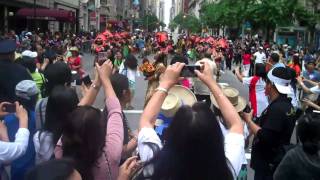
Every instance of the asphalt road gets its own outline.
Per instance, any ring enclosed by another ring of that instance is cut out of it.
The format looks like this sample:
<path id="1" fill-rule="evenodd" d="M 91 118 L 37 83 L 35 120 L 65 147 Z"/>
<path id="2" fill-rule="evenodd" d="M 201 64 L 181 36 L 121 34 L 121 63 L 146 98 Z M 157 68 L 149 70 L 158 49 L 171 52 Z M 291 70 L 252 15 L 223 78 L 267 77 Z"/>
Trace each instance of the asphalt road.
<path id="1" fill-rule="evenodd" d="M 134 110 L 129 111 L 125 111 L 125 112 L 128 116 L 129 124 L 132 129 L 137 129 L 138 127 L 138 122 L 140 114 L 140 113 L 143 109 L 144 101 L 147 85 L 147 81 L 145 81 L 143 76 L 139 77 L 137 77 L 136 85 L 137 89 L 136 89 L 134 98 L 132 102 L 133 107 L 134 105 Z M 242 96 L 246 99 L 248 99 L 248 89 L 241 84 L 235 77 L 231 71 L 225 71 L 222 75 L 219 82 L 226 83 L 239 90 L 241 96 Z M 83 56 L 82 61 L 84 69 L 88 72 L 91 78 L 95 77 L 94 76 L 93 59 L 94 57 L 90 54 L 85 53 Z M 100 91 L 97 98 L 95 103 L 94 106 L 98 108 L 103 108 L 104 106 L 104 95 L 102 91 Z M 152 59 L 152 55 L 147 58 Z M 139 59 L 139 64 L 141 63 L 141 59 Z"/>
<path id="2" fill-rule="evenodd" d="M 139 119 L 141 114 L 143 110 L 144 100 L 147 87 L 147 81 L 145 81 L 143 76 L 137 78 L 136 85 L 137 89 L 136 89 L 134 98 L 132 102 L 133 107 L 134 105 L 134 110 L 124 111 L 128 120 L 129 127 L 133 130 L 136 130 L 138 127 Z M 223 71 L 225 72 L 221 73 L 221 77 L 219 82 L 223 83 L 227 83 L 231 86 L 239 90 L 240 95 L 246 99 L 248 102 L 248 89 L 241 84 L 236 78 L 234 74 L 230 71 Z M 93 63 L 94 56 L 90 54 L 85 53 L 84 55 L 83 53 L 82 61 L 84 69 L 88 72 L 91 78 L 95 77 L 94 76 L 94 72 Z M 104 95 L 101 89 L 98 95 L 94 104 L 95 107 L 102 109 L 104 106 Z M 249 167 L 248 169 L 248 180 L 252 180 L 253 178 L 253 172 Z M 250 153 L 246 154 L 248 160 L 250 160 Z M 141 64 L 142 59 L 138 59 L 139 64 Z M 153 60 L 152 56 L 147 57 L 151 60 Z"/>

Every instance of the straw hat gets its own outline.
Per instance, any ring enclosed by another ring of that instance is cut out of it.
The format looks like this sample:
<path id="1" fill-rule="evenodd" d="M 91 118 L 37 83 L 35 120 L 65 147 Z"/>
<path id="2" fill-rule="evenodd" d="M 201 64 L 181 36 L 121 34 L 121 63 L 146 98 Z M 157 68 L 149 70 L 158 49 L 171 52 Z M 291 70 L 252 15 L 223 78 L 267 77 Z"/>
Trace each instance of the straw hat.
<path id="1" fill-rule="evenodd" d="M 197 100 L 195 96 L 192 92 L 192 91 L 187 88 L 183 86 L 177 85 L 176 85 L 170 89 L 168 93 L 168 95 L 164 101 L 164 102 L 161 107 L 161 112 L 164 116 L 169 117 L 173 117 L 179 108 L 183 105 L 187 105 L 192 106 L 195 102 L 196 104 Z"/>
<path id="2" fill-rule="evenodd" d="M 78 52 L 79 51 L 77 47 L 71 47 L 69 51 L 74 51 Z"/>
<path id="3" fill-rule="evenodd" d="M 230 87 L 222 87 L 222 90 L 224 94 L 229 100 L 231 103 L 235 108 L 237 112 L 240 112 L 246 107 L 247 103 L 245 99 L 243 97 L 239 96 L 239 91 L 237 89 Z M 220 108 L 217 103 L 217 102 L 214 97 L 213 94 L 210 94 L 210 98 L 212 103 L 216 108 L 220 109 Z"/>

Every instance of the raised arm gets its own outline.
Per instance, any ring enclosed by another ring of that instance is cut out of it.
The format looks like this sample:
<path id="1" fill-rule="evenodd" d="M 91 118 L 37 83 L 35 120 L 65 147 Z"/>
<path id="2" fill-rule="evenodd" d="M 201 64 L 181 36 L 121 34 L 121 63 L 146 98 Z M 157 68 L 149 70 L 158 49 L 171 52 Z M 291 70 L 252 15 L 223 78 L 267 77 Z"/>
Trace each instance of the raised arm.
<path id="1" fill-rule="evenodd" d="M 163 103 L 165 99 L 170 88 L 176 84 L 179 80 L 179 76 L 182 69 L 184 65 L 184 63 L 176 63 L 168 66 L 163 75 L 160 79 L 159 87 L 158 87 L 156 92 L 153 95 L 146 106 L 141 116 L 139 129 L 146 127 L 149 128 L 153 128 L 156 120 L 156 118 L 160 111 L 161 106 Z"/>
<path id="2" fill-rule="evenodd" d="M 304 92 L 311 94 L 312 94 L 312 92 L 308 87 L 307 88 L 303 82 L 302 78 L 300 77 L 298 77 L 296 78 L 299 84 L 302 88 Z"/>
<path id="3" fill-rule="evenodd" d="M 113 68 L 112 62 L 108 59 L 101 67 L 96 63 L 97 70 L 99 74 L 106 98 L 106 106 L 108 110 L 108 117 L 107 115 L 108 120 L 106 132 L 105 143 L 104 151 L 107 152 L 107 156 L 110 166 L 112 172 L 118 172 L 118 166 L 120 162 L 123 144 L 124 134 L 123 127 L 121 106 L 119 101 L 115 93 L 110 81 L 110 76 L 112 72 L 112 66 Z M 116 179 L 117 174 L 113 173 L 112 176 L 114 176 L 113 179 Z"/>
<path id="4" fill-rule="evenodd" d="M 28 117 L 27 112 L 17 101 L 16 104 L 16 116 L 18 117 L 19 121 L 19 128 L 15 136 L 15 141 L 13 142 L 6 142 L 0 141 L 0 164 L 4 162 L 8 162 L 16 159 L 20 157 L 25 153 L 28 146 L 29 137 L 30 133 L 28 129 Z"/>
<path id="5" fill-rule="evenodd" d="M 318 82 L 315 82 L 309 79 L 303 79 L 303 81 L 306 81 L 314 86 L 317 86 L 318 84 Z"/>
<path id="6" fill-rule="evenodd" d="M 81 100 L 78 105 L 81 106 L 88 105 L 92 105 L 95 101 L 96 98 L 99 92 L 101 85 L 101 81 L 98 73 L 96 69 L 95 78 L 92 84 L 89 88 L 87 92 Z M 88 87 L 83 87 L 86 88 Z"/>
<path id="7" fill-rule="evenodd" d="M 100 77 L 103 88 L 104 86 L 104 91 L 106 98 L 112 97 L 116 97 L 116 95 L 111 84 L 110 77 L 112 73 L 112 68 L 113 66 L 111 61 L 109 60 L 107 60 L 107 61 L 103 63 L 104 64 L 100 66 L 98 63 L 96 63 L 97 71 Z"/>
<path id="8" fill-rule="evenodd" d="M 204 66 L 204 68 L 203 72 L 201 72 L 197 70 L 195 71 L 199 79 L 205 83 L 209 88 L 211 92 L 215 98 L 220 108 L 222 115 L 223 116 L 225 121 L 230 129 L 228 130 L 231 132 L 242 134 L 243 134 L 243 124 L 239 115 L 232 104 L 224 94 L 212 76 L 212 70 L 207 62 L 203 62 Z"/>

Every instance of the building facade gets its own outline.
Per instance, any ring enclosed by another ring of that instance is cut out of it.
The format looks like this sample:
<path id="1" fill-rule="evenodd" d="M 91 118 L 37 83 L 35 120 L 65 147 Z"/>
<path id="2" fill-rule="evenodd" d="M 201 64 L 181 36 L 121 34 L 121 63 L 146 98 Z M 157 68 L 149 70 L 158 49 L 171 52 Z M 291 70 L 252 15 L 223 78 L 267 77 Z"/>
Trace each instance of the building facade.
<path id="1" fill-rule="evenodd" d="M 49 24 L 49 29 L 54 31 L 65 32 L 78 32 L 79 30 L 79 15 L 80 1 L 78 0 L 50 0 L 50 8 L 52 9 L 65 10 L 71 12 L 75 18 L 73 22 L 61 21 L 53 21 L 50 23 Z"/>
<path id="2" fill-rule="evenodd" d="M 299 22 L 298 21 L 294 22 L 294 25 L 287 27 L 277 27 L 274 33 L 273 39 L 276 43 L 281 44 L 288 44 L 293 47 L 301 48 L 308 47 L 311 49 L 320 50 L 320 18 L 315 26 L 315 29 L 313 30 L 308 29 L 303 23 Z M 320 15 L 320 1 L 314 0 L 299 0 L 299 3 L 306 8 L 309 12 L 314 13 L 319 13 Z"/>
<path id="3" fill-rule="evenodd" d="M 37 0 L 35 5 L 33 0 L 3 0 L 1 1 L 0 2 L 0 30 L 4 32 L 6 32 L 9 30 L 21 31 L 28 27 L 36 27 L 36 22 L 38 23 L 37 26 L 39 28 L 47 28 L 48 24 L 48 23 L 41 20 L 35 21 L 36 20 L 29 18 L 31 17 L 20 18 L 22 17 L 17 17 L 17 13 L 19 9 L 24 8 L 49 8 L 50 2 L 50 0 Z"/>
<path id="4" fill-rule="evenodd" d="M 78 31 L 79 4 L 79 0 L 14 0 L 6 1 L 2 0 L 4 1 L 0 1 L 0 27 L 1 31 L 6 32 L 9 30 L 14 30 L 18 33 L 26 29 L 33 31 L 57 31 L 71 31 L 75 32 Z"/>

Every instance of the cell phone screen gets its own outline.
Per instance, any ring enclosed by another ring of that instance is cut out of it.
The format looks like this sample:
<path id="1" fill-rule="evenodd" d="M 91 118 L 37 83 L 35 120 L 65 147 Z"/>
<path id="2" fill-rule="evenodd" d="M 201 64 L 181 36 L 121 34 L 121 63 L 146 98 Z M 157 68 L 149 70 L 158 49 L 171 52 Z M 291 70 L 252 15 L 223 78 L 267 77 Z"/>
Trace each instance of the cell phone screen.
<path id="1" fill-rule="evenodd" d="M 106 61 L 108 57 L 106 56 L 108 56 L 107 53 L 108 52 L 99 52 L 96 60 L 99 65 L 101 65 Z"/>
<path id="2" fill-rule="evenodd" d="M 251 109 L 249 105 L 246 105 L 245 109 L 242 111 L 246 113 L 250 113 L 251 111 Z"/>
<path id="3" fill-rule="evenodd" d="M 187 65 L 185 66 L 184 66 L 181 72 L 180 76 L 183 77 L 196 77 L 195 70 L 200 70 L 200 65 Z"/>
<path id="4" fill-rule="evenodd" d="M 15 113 L 16 111 L 16 105 L 14 104 L 6 104 L 4 105 L 5 111 L 6 112 L 11 113 Z"/>
<path id="5" fill-rule="evenodd" d="M 90 74 L 87 75 L 82 78 L 82 82 L 87 86 L 90 86 L 92 83 L 91 79 L 89 75 Z"/>

